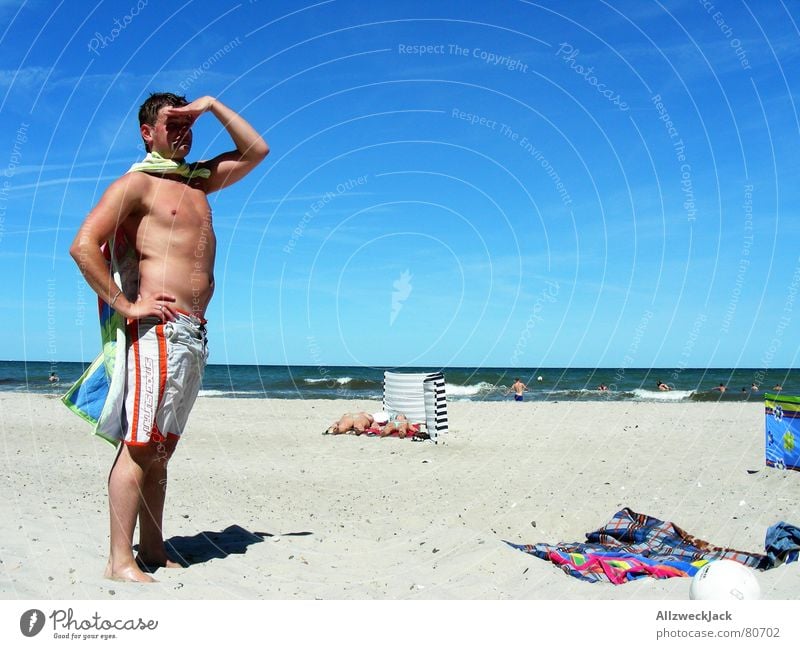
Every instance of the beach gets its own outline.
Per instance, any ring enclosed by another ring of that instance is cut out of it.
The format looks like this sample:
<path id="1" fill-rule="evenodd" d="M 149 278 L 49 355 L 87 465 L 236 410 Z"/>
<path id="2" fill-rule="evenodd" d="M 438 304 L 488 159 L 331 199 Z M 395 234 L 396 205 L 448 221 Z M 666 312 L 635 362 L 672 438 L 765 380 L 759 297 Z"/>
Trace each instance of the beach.
<path id="1" fill-rule="evenodd" d="M 766 528 L 779 521 L 800 525 L 800 473 L 764 467 L 764 403 L 523 402 L 449 402 L 450 430 L 441 444 L 351 436 L 322 436 L 323 429 L 345 411 L 381 409 L 378 401 L 200 398 L 171 465 L 164 536 L 190 560 L 189 568 L 156 571 L 154 585 L 117 583 L 103 579 L 108 539 L 106 480 L 114 455 L 113 447 L 90 434 L 90 428 L 51 395 L 0 392 L 0 425 L 4 462 L 4 496 L 0 502 L 4 531 L 0 541 L 0 597 L 7 599 L 345 599 L 499 599 L 688 599 L 689 579 L 642 579 L 620 586 L 581 582 L 545 561 L 511 548 L 503 542 L 525 543 L 579 541 L 624 507 L 675 523 L 689 533 L 714 544 L 763 553 Z M 758 574 L 763 599 L 795 599 L 800 591 L 800 566 L 796 562 Z"/>

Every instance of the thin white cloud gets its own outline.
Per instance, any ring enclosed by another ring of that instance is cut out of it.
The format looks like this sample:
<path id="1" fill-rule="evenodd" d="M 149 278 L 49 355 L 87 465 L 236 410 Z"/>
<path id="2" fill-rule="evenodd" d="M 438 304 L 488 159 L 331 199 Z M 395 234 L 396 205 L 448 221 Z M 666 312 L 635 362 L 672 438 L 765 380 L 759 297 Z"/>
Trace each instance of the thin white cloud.
<path id="1" fill-rule="evenodd" d="M 311 195 L 304 195 L 267 199 L 251 201 L 250 205 L 274 205 L 282 203 L 295 202 L 305 202 L 312 203 L 321 200 L 326 196 L 323 194 L 313 194 Z M 374 195 L 374 192 L 348 192 L 335 196 L 369 196 Z"/>
<path id="2" fill-rule="evenodd" d="M 66 228 L 52 227 L 50 228 L 40 228 L 25 230 L 7 231 L 3 232 L 3 236 L 25 236 L 35 234 L 55 233 L 68 232 L 74 233 L 74 228 Z M 18 253 L 9 254 L 5 254 L 0 253 L 0 257 L 5 256 L 7 257 L 16 255 Z"/>
<path id="3" fill-rule="evenodd" d="M 29 66 L 29 67 L 14 69 L 0 69 L 0 89 L 8 89 L 12 84 L 21 89 L 27 89 L 40 86 L 51 72 L 51 68 L 38 66 Z"/>
<path id="4" fill-rule="evenodd" d="M 40 189 L 46 187 L 62 185 L 92 182 L 96 183 L 101 181 L 114 180 L 119 177 L 115 175 L 106 176 L 70 177 L 47 180 L 29 184 L 12 186 L 12 192 L 16 193 L 18 191 L 32 189 Z"/>
<path id="5" fill-rule="evenodd" d="M 82 168 L 101 168 L 113 165 L 122 164 L 130 164 L 130 158 L 116 158 L 114 159 L 67 163 L 28 165 L 21 165 L 14 168 L 14 175 L 17 176 L 25 174 L 44 174 L 55 171 L 61 171 Z"/>

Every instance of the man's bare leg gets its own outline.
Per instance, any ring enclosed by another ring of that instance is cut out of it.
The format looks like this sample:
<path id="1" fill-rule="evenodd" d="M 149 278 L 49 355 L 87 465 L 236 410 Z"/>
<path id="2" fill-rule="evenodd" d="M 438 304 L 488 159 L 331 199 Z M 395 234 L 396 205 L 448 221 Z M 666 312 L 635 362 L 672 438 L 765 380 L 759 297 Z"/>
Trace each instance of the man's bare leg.
<path id="1" fill-rule="evenodd" d="M 179 438 L 169 434 L 164 442 L 154 443 L 156 452 L 155 457 L 144 478 L 141 507 L 139 513 L 139 550 L 136 559 L 142 569 L 158 567 L 178 568 L 183 566 L 171 560 L 167 554 L 163 538 L 163 515 L 167 483 L 167 468 L 169 460 L 174 452 Z"/>
<path id="2" fill-rule="evenodd" d="M 142 502 L 144 481 L 145 476 L 155 457 L 155 450 L 150 444 L 140 447 L 123 445 L 117 456 L 109 477 L 110 545 L 109 559 L 105 574 L 107 578 L 124 581 L 151 582 L 156 581 L 140 569 L 134 558 L 132 548 L 133 533 Z"/>

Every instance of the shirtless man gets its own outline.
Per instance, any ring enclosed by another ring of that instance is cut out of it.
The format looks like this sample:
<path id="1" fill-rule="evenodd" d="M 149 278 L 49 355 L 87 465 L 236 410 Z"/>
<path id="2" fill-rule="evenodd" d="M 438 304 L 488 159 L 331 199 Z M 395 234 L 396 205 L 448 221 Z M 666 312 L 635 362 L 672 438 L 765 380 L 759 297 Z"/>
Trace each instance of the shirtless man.
<path id="1" fill-rule="evenodd" d="M 125 317 L 129 324 L 126 411 L 127 431 L 109 475 L 110 551 L 105 576 L 117 580 L 144 582 L 155 581 L 145 570 L 155 567 L 178 567 L 167 555 L 162 532 L 168 461 L 173 453 L 199 388 L 206 359 L 204 314 L 214 289 L 215 238 L 207 195 L 240 180 L 270 152 L 266 143 L 242 117 L 211 96 L 202 97 L 189 103 L 185 98 L 167 93 L 152 94 L 139 111 L 140 131 L 148 153 L 144 163 L 112 183 L 82 224 L 69 251 L 87 281 L 100 298 Z M 183 163 L 192 146 L 192 123 L 207 111 L 219 120 L 230 136 L 236 149 L 192 166 Z M 117 287 L 100 247 L 114 237 L 125 239 L 135 254 L 131 256 L 135 276 Z M 132 546 L 137 517 L 139 522 L 139 554 L 134 558 Z"/>
<path id="2" fill-rule="evenodd" d="M 514 392 L 514 401 L 523 401 L 523 393 L 527 390 L 527 386 L 519 378 L 515 378 L 515 381 L 506 394 Z"/>

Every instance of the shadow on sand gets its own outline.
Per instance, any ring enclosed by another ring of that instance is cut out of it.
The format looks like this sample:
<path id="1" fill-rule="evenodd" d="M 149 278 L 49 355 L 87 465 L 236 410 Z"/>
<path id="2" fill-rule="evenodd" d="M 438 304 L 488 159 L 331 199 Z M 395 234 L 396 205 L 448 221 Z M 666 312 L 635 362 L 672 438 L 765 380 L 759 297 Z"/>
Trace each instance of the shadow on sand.
<path id="1" fill-rule="evenodd" d="M 264 538 L 272 537 L 277 535 L 266 532 L 251 532 L 238 525 L 232 525 L 221 531 L 204 531 L 189 537 L 175 536 L 165 541 L 167 551 L 173 560 L 185 567 L 207 562 L 213 559 L 222 559 L 232 554 L 244 554 L 250 545 L 263 542 Z M 313 532 L 292 532 L 276 536 L 309 536 Z"/>

